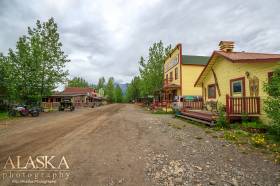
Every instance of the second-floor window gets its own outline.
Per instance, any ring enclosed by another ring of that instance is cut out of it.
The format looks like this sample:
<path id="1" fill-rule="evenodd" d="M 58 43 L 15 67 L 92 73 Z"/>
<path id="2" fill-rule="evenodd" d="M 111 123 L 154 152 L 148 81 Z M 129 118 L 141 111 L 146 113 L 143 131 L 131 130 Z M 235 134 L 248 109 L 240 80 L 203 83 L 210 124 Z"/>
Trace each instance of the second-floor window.
<path id="1" fill-rule="evenodd" d="M 166 74 L 166 81 L 168 81 L 168 74 Z"/>
<path id="2" fill-rule="evenodd" d="M 178 67 L 176 67 L 175 70 L 175 80 L 179 79 L 178 78 Z"/>
<path id="3" fill-rule="evenodd" d="M 173 72 L 171 70 L 170 75 L 170 79 L 172 82 L 173 78 Z"/>

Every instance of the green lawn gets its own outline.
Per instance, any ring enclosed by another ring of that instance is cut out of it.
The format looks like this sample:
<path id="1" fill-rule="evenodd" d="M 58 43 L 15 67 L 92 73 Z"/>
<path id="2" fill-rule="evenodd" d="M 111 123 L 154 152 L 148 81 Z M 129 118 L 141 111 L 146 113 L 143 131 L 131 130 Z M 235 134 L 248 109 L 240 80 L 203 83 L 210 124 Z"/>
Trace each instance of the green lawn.
<path id="1" fill-rule="evenodd" d="M 6 112 L 0 112 L 0 122 L 2 120 L 9 119 L 8 113 Z"/>

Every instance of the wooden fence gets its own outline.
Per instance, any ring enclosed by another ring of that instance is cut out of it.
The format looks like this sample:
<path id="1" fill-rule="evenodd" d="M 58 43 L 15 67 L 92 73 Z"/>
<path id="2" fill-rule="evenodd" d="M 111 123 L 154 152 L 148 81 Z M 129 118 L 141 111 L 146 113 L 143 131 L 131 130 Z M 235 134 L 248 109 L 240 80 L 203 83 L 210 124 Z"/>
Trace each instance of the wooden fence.
<path id="1" fill-rule="evenodd" d="M 203 108 L 203 101 L 201 100 L 184 100 L 183 105 L 183 109 L 194 110 L 202 110 Z"/>

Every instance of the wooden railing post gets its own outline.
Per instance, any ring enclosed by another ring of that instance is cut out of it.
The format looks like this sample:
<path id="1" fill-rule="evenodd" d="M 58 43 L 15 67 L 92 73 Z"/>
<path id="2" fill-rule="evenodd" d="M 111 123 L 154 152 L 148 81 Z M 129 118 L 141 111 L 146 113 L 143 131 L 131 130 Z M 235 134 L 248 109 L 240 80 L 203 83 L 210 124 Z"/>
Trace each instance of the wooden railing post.
<path id="1" fill-rule="evenodd" d="M 260 97 L 257 97 L 257 114 L 260 114 Z"/>
<path id="2" fill-rule="evenodd" d="M 230 113 L 230 109 L 229 106 L 230 108 L 229 103 L 229 96 L 227 93 L 226 98 L 226 114 L 229 115 Z"/>

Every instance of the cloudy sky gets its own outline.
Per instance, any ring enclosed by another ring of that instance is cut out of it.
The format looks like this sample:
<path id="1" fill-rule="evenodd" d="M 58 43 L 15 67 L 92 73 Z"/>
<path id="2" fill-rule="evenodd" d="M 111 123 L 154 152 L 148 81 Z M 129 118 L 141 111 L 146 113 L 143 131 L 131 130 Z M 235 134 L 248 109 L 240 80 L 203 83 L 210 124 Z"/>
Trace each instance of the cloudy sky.
<path id="1" fill-rule="evenodd" d="M 161 40 L 166 44 L 174 46 L 179 42 L 183 44 L 183 53 L 195 55 L 210 55 L 212 51 L 216 49 L 220 40 L 232 40 L 236 42 L 235 51 L 251 51 L 271 53 L 280 53 L 280 0 L 274 0 L 201 0 L 114 0 L 110 1 L 106 0 L 34 0 L 0 0 L 0 52 L 6 53 L 9 48 L 14 48 L 19 36 L 26 34 L 28 25 L 33 27 L 37 19 L 44 21 L 53 16 L 58 24 L 64 51 L 68 54 L 71 61 L 67 66 L 71 76 L 81 76 L 91 83 L 96 83 L 99 77 L 103 76 L 108 77 L 113 76 L 120 83 L 129 82 L 133 76 L 138 73 L 138 58 L 147 55 L 149 46 L 154 42 Z"/>

